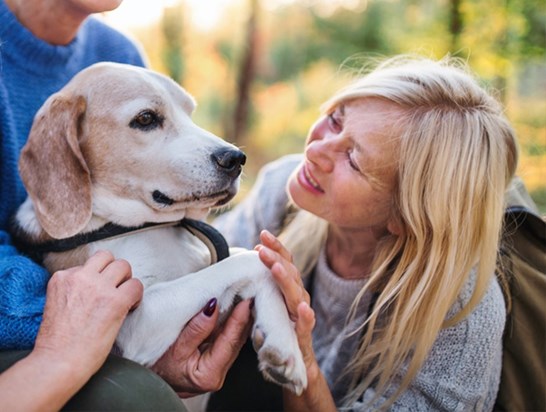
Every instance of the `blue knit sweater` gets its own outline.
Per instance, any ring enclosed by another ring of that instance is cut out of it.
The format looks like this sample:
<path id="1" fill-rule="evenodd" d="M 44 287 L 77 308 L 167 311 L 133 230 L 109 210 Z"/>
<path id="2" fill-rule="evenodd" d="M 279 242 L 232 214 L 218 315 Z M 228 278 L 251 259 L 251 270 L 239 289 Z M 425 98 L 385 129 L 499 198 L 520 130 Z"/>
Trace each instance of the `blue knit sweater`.
<path id="1" fill-rule="evenodd" d="M 139 48 L 126 37 L 94 18 L 88 18 L 83 24 L 76 38 L 68 46 L 53 46 L 34 37 L 16 18 L 2 0 L 0 0 L 0 287 L 0 349 L 20 349 L 32 347 L 41 321 L 45 298 L 45 292 L 49 275 L 45 270 L 17 252 L 10 242 L 8 231 L 9 220 L 26 197 L 26 192 L 18 175 L 17 164 L 19 153 L 27 138 L 34 115 L 49 95 L 59 90 L 80 70 L 98 61 L 111 61 L 144 66 L 145 62 Z"/>

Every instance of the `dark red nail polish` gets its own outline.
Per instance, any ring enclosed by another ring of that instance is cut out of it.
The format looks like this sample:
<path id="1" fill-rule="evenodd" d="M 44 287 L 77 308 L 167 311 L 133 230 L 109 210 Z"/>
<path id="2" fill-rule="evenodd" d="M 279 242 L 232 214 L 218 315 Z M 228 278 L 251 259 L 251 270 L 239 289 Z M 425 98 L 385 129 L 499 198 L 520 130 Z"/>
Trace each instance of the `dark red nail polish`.
<path id="1" fill-rule="evenodd" d="M 211 317 L 214 313 L 217 305 L 217 299 L 215 298 L 213 298 L 206 304 L 203 310 L 203 312 L 207 317 Z"/>

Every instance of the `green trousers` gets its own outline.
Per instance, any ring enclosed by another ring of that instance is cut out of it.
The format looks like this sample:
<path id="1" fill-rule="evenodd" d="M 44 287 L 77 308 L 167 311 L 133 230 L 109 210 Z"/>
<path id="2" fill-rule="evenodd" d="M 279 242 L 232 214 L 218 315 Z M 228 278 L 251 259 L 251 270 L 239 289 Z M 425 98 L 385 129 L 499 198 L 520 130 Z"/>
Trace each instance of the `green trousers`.
<path id="1" fill-rule="evenodd" d="M 148 369 L 136 363 L 114 355 L 110 355 L 105 363 L 80 391 L 66 404 L 63 410 L 70 411 L 175 411 L 186 412 L 186 409 L 172 388 L 156 374 Z M 0 355 L 0 373 L 27 355 L 30 351 L 2 351 Z"/>

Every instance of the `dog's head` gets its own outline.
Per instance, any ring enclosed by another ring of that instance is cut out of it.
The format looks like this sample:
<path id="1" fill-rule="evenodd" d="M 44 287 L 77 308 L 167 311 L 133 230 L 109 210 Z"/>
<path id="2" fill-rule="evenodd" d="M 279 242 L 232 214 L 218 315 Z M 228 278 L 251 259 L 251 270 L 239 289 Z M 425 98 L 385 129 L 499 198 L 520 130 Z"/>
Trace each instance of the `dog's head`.
<path id="1" fill-rule="evenodd" d="M 197 126 L 190 118 L 196 105 L 193 99 L 183 88 L 167 77 L 149 70 L 121 64 L 99 63 L 80 72 L 60 91 L 49 98 L 36 115 L 26 146 L 22 150 L 19 165 L 21 176 L 31 199 L 40 224 L 48 234 L 55 238 L 68 237 L 81 231 L 88 223 L 93 215 L 121 225 L 133 226 L 148 222 L 161 222 L 177 220 L 186 217 L 203 218 L 211 207 L 222 205 L 229 201 L 236 193 L 245 156 L 240 150 Z"/>

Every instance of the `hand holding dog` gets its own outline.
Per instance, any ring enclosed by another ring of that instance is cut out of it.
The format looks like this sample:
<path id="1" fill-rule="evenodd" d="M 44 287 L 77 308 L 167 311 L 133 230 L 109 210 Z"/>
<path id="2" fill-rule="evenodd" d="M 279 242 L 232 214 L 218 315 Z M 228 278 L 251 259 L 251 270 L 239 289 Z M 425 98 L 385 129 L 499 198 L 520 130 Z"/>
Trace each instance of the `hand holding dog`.
<path id="1" fill-rule="evenodd" d="M 125 260 L 116 260 L 110 252 L 100 251 L 87 260 L 83 266 L 56 272 L 48 283 L 47 297 L 43 320 L 35 345 L 35 350 L 59 357 L 63 361 L 79 367 L 80 371 L 90 376 L 103 364 L 113 345 L 120 327 L 128 312 L 140 302 L 143 292 L 142 284 L 138 279 L 132 278 L 131 266 Z"/>
<path id="2" fill-rule="evenodd" d="M 56 272 L 48 283 L 46 303 L 42 323 L 32 352 L 0 375 L 0 392 L 4 395 L 0 403 L 0 410 L 59 410 L 88 380 L 100 367 L 104 362 L 111 349 L 120 327 L 128 312 L 139 303 L 143 293 L 143 287 L 140 281 L 133 278 L 129 264 L 123 260 L 115 260 L 110 252 L 101 251 L 89 258 L 83 266 Z M 32 389 L 29 396 L 28 382 L 32 382 Z"/>
<path id="3" fill-rule="evenodd" d="M 115 260 L 110 252 L 100 251 L 91 257 L 83 266 L 56 272 L 48 284 L 47 301 L 42 326 L 36 341 L 35 351 L 59 358 L 73 368 L 77 367 L 85 382 L 102 365 L 113 345 L 120 327 L 128 312 L 140 303 L 143 293 L 142 283 L 132 276 L 130 265 L 124 260 Z M 194 317 L 182 331 L 178 339 L 153 368 L 177 390 L 182 397 L 193 396 L 200 393 L 217 390 L 222 386 L 226 374 L 247 338 L 250 327 L 250 316 L 249 301 L 240 303 L 234 310 L 221 333 L 202 353 L 199 346 L 211 335 L 218 318 L 215 299 L 209 303 L 202 312 Z"/>
<path id="4" fill-rule="evenodd" d="M 291 254 L 277 238 L 265 229 L 260 235 L 261 244 L 257 245 L 255 249 L 258 250 L 260 259 L 270 269 L 274 279 L 281 290 L 291 319 L 295 322 L 298 341 L 304 360 L 307 372 L 308 386 L 300 397 L 287 390 L 283 390 L 285 410 L 312 411 L 337 411 L 325 378 L 320 369 L 314 354 L 312 343 L 312 333 L 315 323 L 315 315 L 313 310 L 310 306 L 310 295 L 304 287 L 299 271 L 293 263 Z"/>
<path id="5" fill-rule="evenodd" d="M 216 326 L 219 314 L 216 305 L 216 299 L 212 299 L 199 314 L 194 317 L 181 332 L 177 340 L 152 368 L 157 373 L 175 389 L 180 397 L 186 398 L 207 392 L 216 391 L 222 387 L 227 373 L 249 335 L 251 325 L 250 300 L 242 301 L 236 306 L 222 329 L 212 342 L 203 344 L 213 333 Z"/>

